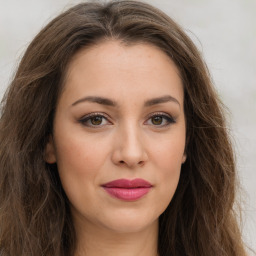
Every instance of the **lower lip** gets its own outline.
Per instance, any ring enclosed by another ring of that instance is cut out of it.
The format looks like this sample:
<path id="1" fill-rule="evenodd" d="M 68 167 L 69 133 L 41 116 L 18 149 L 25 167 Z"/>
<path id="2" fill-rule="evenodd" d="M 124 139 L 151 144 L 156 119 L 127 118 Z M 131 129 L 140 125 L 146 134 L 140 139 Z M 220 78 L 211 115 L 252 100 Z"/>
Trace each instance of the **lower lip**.
<path id="1" fill-rule="evenodd" d="M 141 198 L 145 195 L 150 191 L 151 187 L 143 188 L 113 188 L 103 187 L 106 191 L 108 193 L 112 196 L 119 199 L 127 201 L 133 201 L 137 200 Z"/>

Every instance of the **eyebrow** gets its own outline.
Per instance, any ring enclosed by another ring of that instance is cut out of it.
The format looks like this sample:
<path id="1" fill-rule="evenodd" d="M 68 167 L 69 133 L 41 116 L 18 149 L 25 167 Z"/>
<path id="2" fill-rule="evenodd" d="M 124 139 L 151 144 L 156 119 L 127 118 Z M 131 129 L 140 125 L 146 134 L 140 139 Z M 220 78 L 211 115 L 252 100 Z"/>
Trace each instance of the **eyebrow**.
<path id="1" fill-rule="evenodd" d="M 80 103 L 87 102 L 97 103 L 97 104 L 109 106 L 116 107 L 118 106 L 117 102 L 108 98 L 101 97 L 95 96 L 87 96 L 76 101 L 71 105 L 74 106 Z M 169 95 L 164 95 L 166 96 L 163 96 L 147 100 L 144 102 L 144 106 L 146 107 L 155 105 L 168 102 L 172 102 L 177 103 L 180 107 L 180 105 L 179 101 L 175 98 Z"/>
<path id="2" fill-rule="evenodd" d="M 172 102 L 177 103 L 180 107 L 180 105 L 179 101 L 175 98 L 169 95 L 164 95 L 166 96 L 160 96 L 162 97 L 155 98 L 145 101 L 144 105 L 146 106 L 150 106 L 154 105 L 168 102 Z"/>
<path id="3" fill-rule="evenodd" d="M 78 100 L 71 105 L 74 106 L 80 103 L 84 102 L 88 102 L 97 103 L 102 105 L 113 106 L 113 107 L 117 106 L 117 103 L 114 101 L 110 99 L 102 97 L 92 96 L 87 96 L 89 97 L 85 97 Z"/>

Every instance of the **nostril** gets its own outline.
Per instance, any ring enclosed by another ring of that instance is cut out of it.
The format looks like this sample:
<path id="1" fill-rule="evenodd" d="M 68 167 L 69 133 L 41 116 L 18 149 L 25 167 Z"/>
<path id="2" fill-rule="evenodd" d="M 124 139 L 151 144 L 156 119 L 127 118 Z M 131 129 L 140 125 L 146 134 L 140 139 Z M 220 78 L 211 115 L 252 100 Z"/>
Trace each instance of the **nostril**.
<path id="1" fill-rule="evenodd" d="M 137 164 L 142 166 L 144 163 L 144 161 L 139 161 Z M 126 164 L 126 162 L 122 160 L 118 162 L 120 163 L 118 164 L 123 164 L 121 165 Z"/>

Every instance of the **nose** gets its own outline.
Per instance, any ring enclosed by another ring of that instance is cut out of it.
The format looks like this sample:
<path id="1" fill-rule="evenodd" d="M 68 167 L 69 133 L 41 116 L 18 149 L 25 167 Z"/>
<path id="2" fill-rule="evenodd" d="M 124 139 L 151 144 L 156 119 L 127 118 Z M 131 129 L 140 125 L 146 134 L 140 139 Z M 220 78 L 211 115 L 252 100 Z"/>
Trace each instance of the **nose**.
<path id="1" fill-rule="evenodd" d="M 148 160 L 148 156 L 141 134 L 140 129 L 137 127 L 131 125 L 122 129 L 121 129 L 116 133 L 113 151 L 112 156 L 112 160 L 115 165 L 124 166 L 128 167 L 129 168 L 135 168 L 139 166 L 143 166 Z"/>

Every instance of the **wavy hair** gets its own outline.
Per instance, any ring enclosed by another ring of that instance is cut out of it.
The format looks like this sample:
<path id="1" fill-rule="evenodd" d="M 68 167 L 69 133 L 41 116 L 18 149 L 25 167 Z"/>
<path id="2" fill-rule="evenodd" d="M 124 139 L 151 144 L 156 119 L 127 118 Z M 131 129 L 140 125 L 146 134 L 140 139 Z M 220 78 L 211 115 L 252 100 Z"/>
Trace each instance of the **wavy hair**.
<path id="1" fill-rule="evenodd" d="M 175 195 L 167 208 L 159 219 L 159 236 L 158 249 L 160 256 L 196 256 L 200 255 L 215 256 L 246 256 L 234 208 L 236 185 L 236 174 L 233 151 L 224 117 L 223 107 L 214 88 L 206 65 L 200 53 L 181 27 L 163 12 L 143 2 L 131 0 L 120 1 L 98 2 L 93 1 L 79 4 L 71 8 L 54 19 L 37 35 L 28 47 L 19 65 L 15 75 L 2 101 L 0 125 L 0 248 L 2 256 L 73 256 L 76 246 L 75 232 L 67 199 L 61 185 L 56 165 L 49 165 L 44 160 L 44 150 L 52 129 L 56 106 L 64 84 L 66 72 L 71 59 L 78 51 L 109 39 L 115 39 L 127 45 L 144 42 L 158 47 L 174 61 L 181 74 L 184 88 L 184 105 L 186 121 L 186 148 L 187 160 L 182 167 L 180 179 Z"/>

